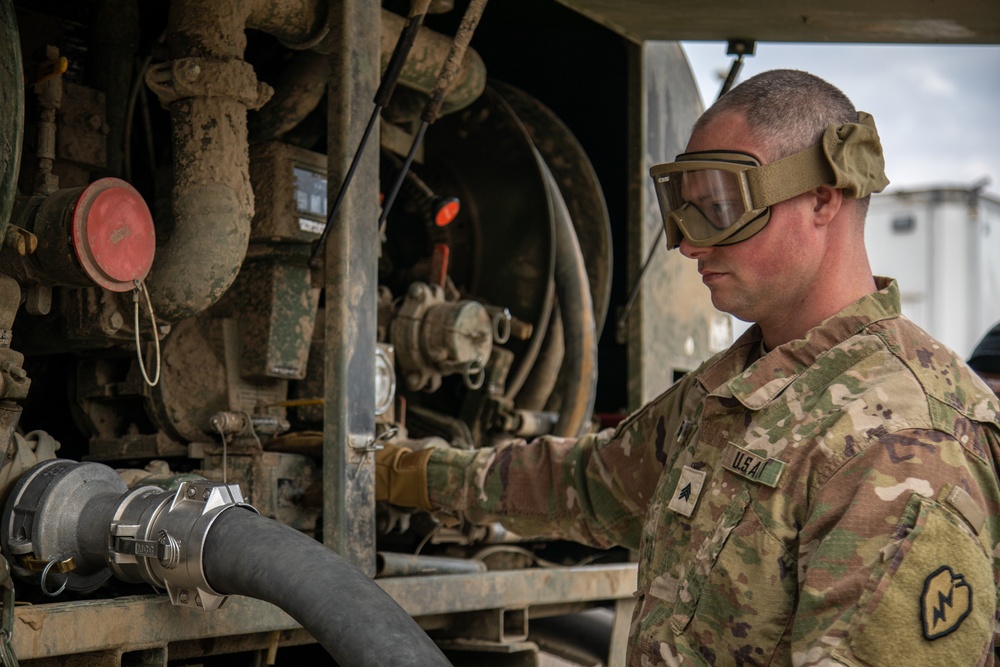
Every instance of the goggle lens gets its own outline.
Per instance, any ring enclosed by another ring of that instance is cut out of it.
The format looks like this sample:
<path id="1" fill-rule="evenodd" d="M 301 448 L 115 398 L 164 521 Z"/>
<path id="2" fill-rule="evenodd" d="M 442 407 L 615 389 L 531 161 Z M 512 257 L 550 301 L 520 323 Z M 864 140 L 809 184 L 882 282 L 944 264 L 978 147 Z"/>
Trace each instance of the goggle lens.
<path id="1" fill-rule="evenodd" d="M 760 211 L 748 211 L 746 203 L 748 198 L 742 173 L 751 165 L 742 164 L 699 161 L 699 164 L 681 161 L 657 167 L 653 177 L 659 205 L 666 225 L 675 224 L 688 240 L 696 244 L 716 244 L 735 234 L 743 224 L 759 216 Z"/>

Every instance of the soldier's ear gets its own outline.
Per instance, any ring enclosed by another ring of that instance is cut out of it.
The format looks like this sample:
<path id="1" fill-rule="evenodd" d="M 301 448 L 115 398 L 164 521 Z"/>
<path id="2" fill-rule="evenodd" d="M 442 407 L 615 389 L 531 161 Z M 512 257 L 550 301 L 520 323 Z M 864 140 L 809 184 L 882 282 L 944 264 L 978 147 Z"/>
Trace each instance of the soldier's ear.
<path id="1" fill-rule="evenodd" d="M 836 216 L 840 211 L 844 201 L 844 197 L 843 190 L 824 185 L 816 188 L 808 193 L 810 197 L 812 205 L 812 210 L 815 224 L 822 226 L 829 224 Z"/>

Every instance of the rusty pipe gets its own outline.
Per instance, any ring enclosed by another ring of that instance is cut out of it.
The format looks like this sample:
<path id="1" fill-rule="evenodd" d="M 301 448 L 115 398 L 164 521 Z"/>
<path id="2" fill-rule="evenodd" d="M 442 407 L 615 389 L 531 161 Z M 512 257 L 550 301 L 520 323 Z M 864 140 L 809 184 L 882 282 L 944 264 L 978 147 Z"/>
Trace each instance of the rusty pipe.
<path id="1" fill-rule="evenodd" d="M 400 83 L 409 88 L 428 95 L 434 90 L 441 69 L 452 47 L 452 38 L 423 27 L 418 32 L 412 48 L 400 74 Z M 486 69 L 483 60 L 474 50 L 467 48 L 454 78 L 450 83 L 441 113 L 445 114 L 464 108 L 479 98 L 486 86 Z M 391 12 L 383 11 L 381 37 L 382 68 L 386 66 L 393 47 L 393 40 L 402 28 L 404 18 Z"/>
<path id="2" fill-rule="evenodd" d="M 254 207 L 249 178 L 247 110 L 260 108 L 272 94 L 268 86 L 258 83 L 251 66 L 243 60 L 246 43 L 245 28 L 253 28 L 279 37 L 288 47 L 330 53 L 337 38 L 331 37 L 325 0 L 178 0 L 170 5 L 166 42 L 172 61 L 149 69 L 146 80 L 172 115 L 174 182 L 171 198 L 173 220 L 159 248 L 147 282 L 155 312 L 164 320 L 177 321 L 201 312 L 216 302 L 234 281 L 247 252 Z M 459 93 L 452 93 L 451 105 L 472 102 L 485 85 L 485 70 L 477 56 L 466 56 L 466 62 L 479 62 L 475 67 L 464 67 L 458 76 Z M 437 70 L 429 54 L 440 50 L 430 33 L 416 44 L 413 71 L 404 75 L 415 89 L 427 85 L 419 72 Z M 399 32 L 391 16 L 384 35 Z"/>
<path id="3" fill-rule="evenodd" d="M 486 572 L 487 568 L 483 561 L 460 558 L 406 554 L 401 553 L 380 551 L 376 553 L 376 578 L 381 578 L 407 576 L 424 576 L 436 574 L 464 574 Z"/>
<path id="4" fill-rule="evenodd" d="M 261 143 L 278 137 L 295 127 L 318 106 L 325 92 L 330 73 L 328 59 L 324 57 L 331 49 L 328 38 L 313 47 L 312 51 L 305 51 L 292 58 L 275 85 L 275 94 L 250 121 L 252 143 Z M 451 40 L 446 36 L 422 26 L 417 32 L 414 42 L 399 74 L 399 83 L 408 90 L 397 92 L 397 96 L 409 97 L 420 94 L 425 97 L 432 91 L 438 74 L 451 48 Z M 467 49 L 453 86 L 445 99 L 441 113 L 446 114 L 465 108 L 479 97 L 485 89 L 487 74 L 483 60 L 473 49 Z M 381 10 L 380 50 L 381 68 L 384 73 L 392 54 L 395 40 L 403 29 L 404 18 L 388 10 Z M 407 106 L 412 112 L 403 111 L 402 116 L 416 117 L 423 105 L 422 101 Z M 392 106 L 394 110 L 400 106 L 397 100 Z"/>
<path id="5" fill-rule="evenodd" d="M 273 35 L 292 48 L 308 47 L 314 39 L 327 35 L 327 0 L 178 0 L 171 3 L 168 24 L 167 45 L 173 58 L 190 56 L 242 58 L 246 47 L 245 28 L 252 28 Z"/>
<path id="6" fill-rule="evenodd" d="M 174 181 L 171 198 L 173 220 L 159 247 L 147 282 L 155 312 L 166 321 L 178 321 L 198 313 L 215 303 L 234 281 L 246 256 L 254 207 L 249 177 L 247 110 L 259 108 L 272 94 L 268 86 L 258 83 L 252 67 L 243 60 L 246 45 L 245 28 L 255 28 L 272 34 L 290 44 L 300 45 L 326 30 L 326 3 L 322 0 L 179 0 L 170 4 L 166 41 L 172 61 L 148 69 L 146 81 L 170 112 L 172 126 Z"/>
<path id="7" fill-rule="evenodd" d="M 163 319 L 174 322 L 198 313 L 215 303 L 234 281 L 247 252 L 254 206 L 249 177 L 247 110 L 259 108 L 270 95 L 270 88 L 258 83 L 252 68 L 243 59 L 246 43 L 245 28 L 254 28 L 274 35 L 291 45 L 303 45 L 328 30 L 325 0 L 181 0 L 171 3 L 166 39 L 172 61 L 149 69 L 146 80 L 171 114 L 174 163 L 174 182 L 171 197 L 172 222 L 159 248 L 147 283 L 155 311 Z"/>

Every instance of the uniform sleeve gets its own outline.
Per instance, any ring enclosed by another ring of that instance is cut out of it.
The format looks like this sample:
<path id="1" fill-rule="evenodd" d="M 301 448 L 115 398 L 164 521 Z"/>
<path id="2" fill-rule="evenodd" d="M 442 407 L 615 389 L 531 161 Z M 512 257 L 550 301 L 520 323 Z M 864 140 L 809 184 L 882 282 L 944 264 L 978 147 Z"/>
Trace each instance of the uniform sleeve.
<path id="1" fill-rule="evenodd" d="M 819 665 L 991 665 L 997 593 L 997 578 L 992 556 L 996 543 L 996 525 L 989 512 L 997 512 L 997 479 L 986 452 L 954 438 L 936 431 L 916 429 L 882 436 L 833 473 L 807 504 L 811 509 L 800 532 L 799 575 L 799 600 L 792 628 L 793 664 L 809 667 Z"/>
<path id="2" fill-rule="evenodd" d="M 542 536 L 568 539 L 600 547 L 616 545 L 638 548 L 643 519 L 666 461 L 667 434 L 677 429 L 673 423 L 679 416 L 683 381 L 614 429 L 586 436 L 577 440 L 545 436 L 527 443 L 521 440 L 475 451 L 444 449 L 433 452 L 428 467 L 429 493 L 431 503 L 475 522 L 500 521 L 504 526 L 524 536 Z"/>

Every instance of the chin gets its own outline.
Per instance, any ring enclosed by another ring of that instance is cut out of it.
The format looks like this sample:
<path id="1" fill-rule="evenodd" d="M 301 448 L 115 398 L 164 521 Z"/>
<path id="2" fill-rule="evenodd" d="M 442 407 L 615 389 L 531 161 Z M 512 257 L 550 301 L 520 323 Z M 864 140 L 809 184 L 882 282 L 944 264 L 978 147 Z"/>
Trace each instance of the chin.
<path id="1" fill-rule="evenodd" d="M 737 319 L 744 322 L 752 323 L 757 321 L 750 311 L 746 304 L 735 302 L 731 299 L 726 299 L 723 295 L 714 293 L 712 295 L 712 302 L 714 307 L 721 312 L 731 315 Z"/>

